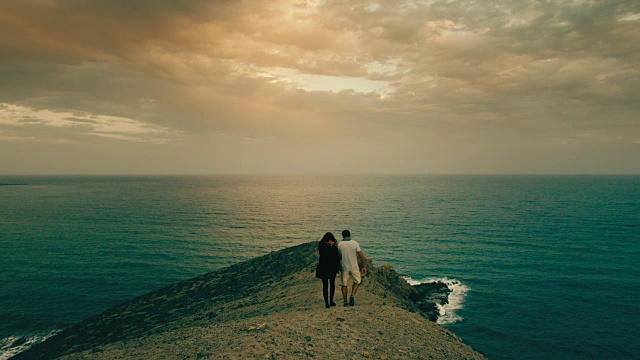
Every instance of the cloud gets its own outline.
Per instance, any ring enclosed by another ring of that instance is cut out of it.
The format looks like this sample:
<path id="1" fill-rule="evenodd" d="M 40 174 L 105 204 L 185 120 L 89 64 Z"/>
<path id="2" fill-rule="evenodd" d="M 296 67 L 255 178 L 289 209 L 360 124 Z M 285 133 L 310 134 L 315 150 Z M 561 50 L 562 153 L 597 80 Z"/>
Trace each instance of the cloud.
<path id="1" fill-rule="evenodd" d="M 398 147 L 391 153 L 407 161 L 405 171 L 429 169 L 413 153 L 427 150 L 452 154 L 446 159 L 455 164 L 483 149 L 494 156 L 498 149 L 508 153 L 525 143 L 551 147 L 556 139 L 582 139 L 577 146 L 586 146 L 582 134 L 594 134 L 628 144 L 640 136 L 640 101 L 640 5 L 629 1 L 560 0 L 544 2 L 498 1 L 393 0 L 223 1 L 117 0 L 105 2 L 62 0 L 31 1 L 5 0 L 0 9 L 0 103 L 29 110 L 35 114 L 46 111 L 60 116 L 60 127 L 41 118 L 11 118 L 11 136 L 35 137 L 26 130 L 29 123 L 37 138 L 100 139 L 104 141 L 138 141 L 207 144 L 208 139 L 222 133 L 250 141 L 229 142 L 230 147 L 249 145 L 271 146 L 272 158 L 292 156 L 289 150 L 264 139 L 287 139 L 309 154 L 319 153 L 314 138 L 332 138 L 339 144 L 354 140 L 373 157 L 388 151 L 387 141 Z M 108 125 L 107 119 L 117 119 L 122 131 Z M 445 144 L 455 144 L 459 148 L 454 152 Z M 391 158 L 385 166 L 396 169 Z"/>
<path id="2" fill-rule="evenodd" d="M 87 135 L 91 135 L 123 140 L 156 143 L 168 142 L 177 138 L 175 131 L 132 119 L 110 116 L 87 114 L 83 117 L 75 116 L 69 113 L 55 112 L 47 110 L 35 110 L 25 107 L 8 104 L 1 104 L 0 109 L 0 130 L 10 133 L 13 140 L 31 140 L 37 138 L 46 138 L 48 134 L 55 132 L 62 138 L 56 138 L 57 141 L 65 140 L 71 142 Z M 56 130 L 57 129 L 64 129 L 64 131 Z"/>

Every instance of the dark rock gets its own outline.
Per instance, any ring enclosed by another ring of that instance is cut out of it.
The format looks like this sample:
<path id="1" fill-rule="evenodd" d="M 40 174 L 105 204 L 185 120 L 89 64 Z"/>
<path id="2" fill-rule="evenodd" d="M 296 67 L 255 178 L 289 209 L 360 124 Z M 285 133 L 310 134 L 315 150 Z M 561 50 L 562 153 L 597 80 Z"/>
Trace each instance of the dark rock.
<path id="1" fill-rule="evenodd" d="M 22 345 L 27 341 L 26 338 L 22 337 L 19 337 L 9 346 L 14 347 Z"/>
<path id="2" fill-rule="evenodd" d="M 437 321 L 439 314 L 439 309 L 438 305 L 444 305 L 448 303 L 448 297 L 451 292 L 447 285 L 441 282 L 432 282 L 430 283 L 424 283 L 413 286 L 415 292 L 410 297 L 419 311 L 431 321 Z"/>
<path id="3" fill-rule="evenodd" d="M 377 268 L 367 263 L 367 268 L 372 270 L 368 272 L 386 289 L 381 295 L 385 298 L 385 293 L 389 292 L 403 299 L 410 299 L 411 294 L 416 291 L 393 269 L 392 265 L 385 264 Z"/>
<path id="4" fill-rule="evenodd" d="M 207 318 L 210 320 L 214 319 L 219 316 L 218 315 L 216 312 L 211 312 L 207 314 Z"/>
<path id="5" fill-rule="evenodd" d="M 427 301 L 441 304 L 442 305 L 447 304 L 448 300 L 448 296 L 451 291 L 445 283 L 439 282 L 433 282 L 429 283 L 423 283 L 412 287 L 415 289 L 415 294 L 411 295 L 411 300 L 415 302 L 420 301 Z"/>

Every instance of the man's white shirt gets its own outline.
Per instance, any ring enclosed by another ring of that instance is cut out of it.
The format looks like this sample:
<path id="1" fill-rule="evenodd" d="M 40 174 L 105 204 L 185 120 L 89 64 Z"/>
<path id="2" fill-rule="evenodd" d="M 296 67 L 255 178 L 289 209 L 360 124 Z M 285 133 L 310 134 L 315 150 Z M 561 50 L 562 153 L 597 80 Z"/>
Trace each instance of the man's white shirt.
<path id="1" fill-rule="evenodd" d="M 353 240 L 346 241 L 342 240 L 338 245 L 338 249 L 342 255 L 341 270 L 346 272 L 351 271 L 359 271 L 358 258 L 357 252 L 361 251 L 359 244 Z"/>

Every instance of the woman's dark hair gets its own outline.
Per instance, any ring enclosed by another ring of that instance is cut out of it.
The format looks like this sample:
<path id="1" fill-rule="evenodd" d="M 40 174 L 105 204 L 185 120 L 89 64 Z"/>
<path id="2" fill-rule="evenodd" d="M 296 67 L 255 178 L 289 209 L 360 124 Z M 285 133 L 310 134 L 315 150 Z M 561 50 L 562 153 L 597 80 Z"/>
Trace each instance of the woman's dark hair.
<path id="1" fill-rule="evenodd" d="M 319 240 L 318 247 L 319 247 L 323 244 L 329 242 L 329 241 L 333 241 L 336 242 L 336 240 L 334 236 L 331 232 L 327 232 L 327 234 L 326 232 L 320 241 Z"/>

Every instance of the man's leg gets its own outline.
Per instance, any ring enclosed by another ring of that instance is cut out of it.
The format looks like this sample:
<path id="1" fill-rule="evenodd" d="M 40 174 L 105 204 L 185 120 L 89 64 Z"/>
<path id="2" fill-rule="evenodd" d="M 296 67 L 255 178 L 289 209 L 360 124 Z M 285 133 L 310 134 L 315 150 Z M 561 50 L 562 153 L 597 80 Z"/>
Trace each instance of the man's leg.
<path id="1" fill-rule="evenodd" d="M 350 306 L 354 306 L 355 304 L 355 299 L 354 295 L 356 294 L 357 289 L 359 285 L 358 283 L 354 282 L 352 288 L 351 297 L 350 295 L 349 304 Z"/>
<path id="2" fill-rule="evenodd" d="M 347 304 L 347 285 L 348 279 L 349 277 L 348 272 L 342 271 L 340 275 L 341 275 L 341 282 L 342 286 L 341 289 L 343 297 L 344 303 Z"/>
<path id="3" fill-rule="evenodd" d="M 361 281 L 361 277 L 359 271 L 354 271 L 352 274 L 353 279 L 353 283 L 352 290 L 349 302 L 350 307 L 355 305 L 355 300 L 354 295 L 355 295 Z"/>
<path id="4" fill-rule="evenodd" d="M 354 282 L 352 289 L 351 296 L 354 296 L 356 294 L 359 284 Z"/>

